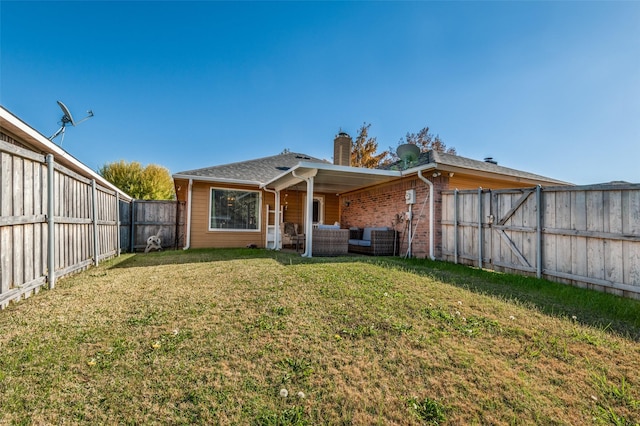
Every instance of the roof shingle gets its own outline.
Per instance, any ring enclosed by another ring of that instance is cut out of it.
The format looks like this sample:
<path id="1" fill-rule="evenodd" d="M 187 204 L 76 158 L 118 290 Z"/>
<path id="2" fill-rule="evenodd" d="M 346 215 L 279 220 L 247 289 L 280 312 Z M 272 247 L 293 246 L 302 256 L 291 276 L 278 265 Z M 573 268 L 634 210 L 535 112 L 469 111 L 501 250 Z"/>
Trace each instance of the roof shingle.
<path id="1" fill-rule="evenodd" d="M 213 180 L 218 179 L 227 181 L 231 180 L 234 181 L 252 183 L 265 183 L 285 172 L 292 167 L 303 161 L 309 162 L 326 163 L 330 163 L 328 161 L 315 158 L 305 154 L 289 152 L 273 156 L 233 163 L 215 166 L 176 173 L 176 175 L 208 178 Z"/>

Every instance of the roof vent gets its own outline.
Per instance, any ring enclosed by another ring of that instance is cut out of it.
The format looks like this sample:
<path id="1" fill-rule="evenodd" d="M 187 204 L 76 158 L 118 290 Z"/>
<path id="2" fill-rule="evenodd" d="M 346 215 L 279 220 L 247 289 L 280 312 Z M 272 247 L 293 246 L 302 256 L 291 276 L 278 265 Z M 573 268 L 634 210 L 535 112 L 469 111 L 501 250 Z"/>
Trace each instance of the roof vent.
<path id="1" fill-rule="evenodd" d="M 485 156 L 484 161 L 488 163 L 497 165 L 499 163 L 492 157 L 486 157 Z"/>

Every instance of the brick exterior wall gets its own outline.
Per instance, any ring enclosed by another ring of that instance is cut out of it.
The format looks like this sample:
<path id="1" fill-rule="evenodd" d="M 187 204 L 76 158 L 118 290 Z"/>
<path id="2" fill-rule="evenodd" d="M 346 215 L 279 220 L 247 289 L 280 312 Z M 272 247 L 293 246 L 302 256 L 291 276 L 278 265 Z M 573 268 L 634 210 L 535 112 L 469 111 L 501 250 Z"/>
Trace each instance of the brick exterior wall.
<path id="1" fill-rule="evenodd" d="M 341 198 L 341 227 L 350 227 L 385 226 L 394 228 L 399 232 L 400 244 L 400 256 L 407 255 L 409 237 L 408 222 L 405 217 L 405 213 L 410 209 L 405 200 L 405 192 L 410 189 L 416 189 L 416 202 L 412 207 L 412 213 L 413 217 L 412 226 L 415 232 L 412 243 L 412 257 L 424 258 L 429 256 L 429 186 L 416 176 L 387 184 L 345 194 Z M 442 236 L 440 223 L 442 215 L 441 206 L 441 191 L 448 188 L 449 177 L 441 176 L 436 178 L 428 178 L 434 183 L 434 242 L 436 259 L 440 257 Z"/>

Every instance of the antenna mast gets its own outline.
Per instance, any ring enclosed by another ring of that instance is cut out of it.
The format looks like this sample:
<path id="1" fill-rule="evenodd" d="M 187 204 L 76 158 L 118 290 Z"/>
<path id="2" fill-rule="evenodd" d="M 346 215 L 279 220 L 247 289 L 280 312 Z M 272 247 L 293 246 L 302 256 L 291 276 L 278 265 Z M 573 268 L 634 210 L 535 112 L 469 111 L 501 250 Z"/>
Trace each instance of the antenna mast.
<path id="1" fill-rule="evenodd" d="M 66 125 L 70 123 L 74 127 L 79 124 L 85 121 L 94 116 L 93 112 L 90 110 L 87 112 L 88 116 L 77 122 L 73 118 L 68 108 L 61 101 L 57 101 L 57 102 L 63 113 L 63 115 L 59 123 L 61 126 L 52 136 L 48 138 L 51 141 L 58 136 L 62 135 L 60 142 L 60 146 L 64 138 L 65 131 Z"/>

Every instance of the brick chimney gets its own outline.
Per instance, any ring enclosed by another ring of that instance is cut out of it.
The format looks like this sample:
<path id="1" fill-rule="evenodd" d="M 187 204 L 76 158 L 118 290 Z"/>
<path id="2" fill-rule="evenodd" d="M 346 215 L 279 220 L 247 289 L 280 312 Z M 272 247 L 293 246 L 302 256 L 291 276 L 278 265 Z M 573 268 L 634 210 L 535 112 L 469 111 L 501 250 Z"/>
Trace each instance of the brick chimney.
<path id="1" fill-rule="evenodd" d="M 351 152 L 352 138 L 346 133 L 341 131 L 336 136 L 334 140 L 334 153 L 333 160 L 335 165 L 347 166 L 351 166 Z"/>

